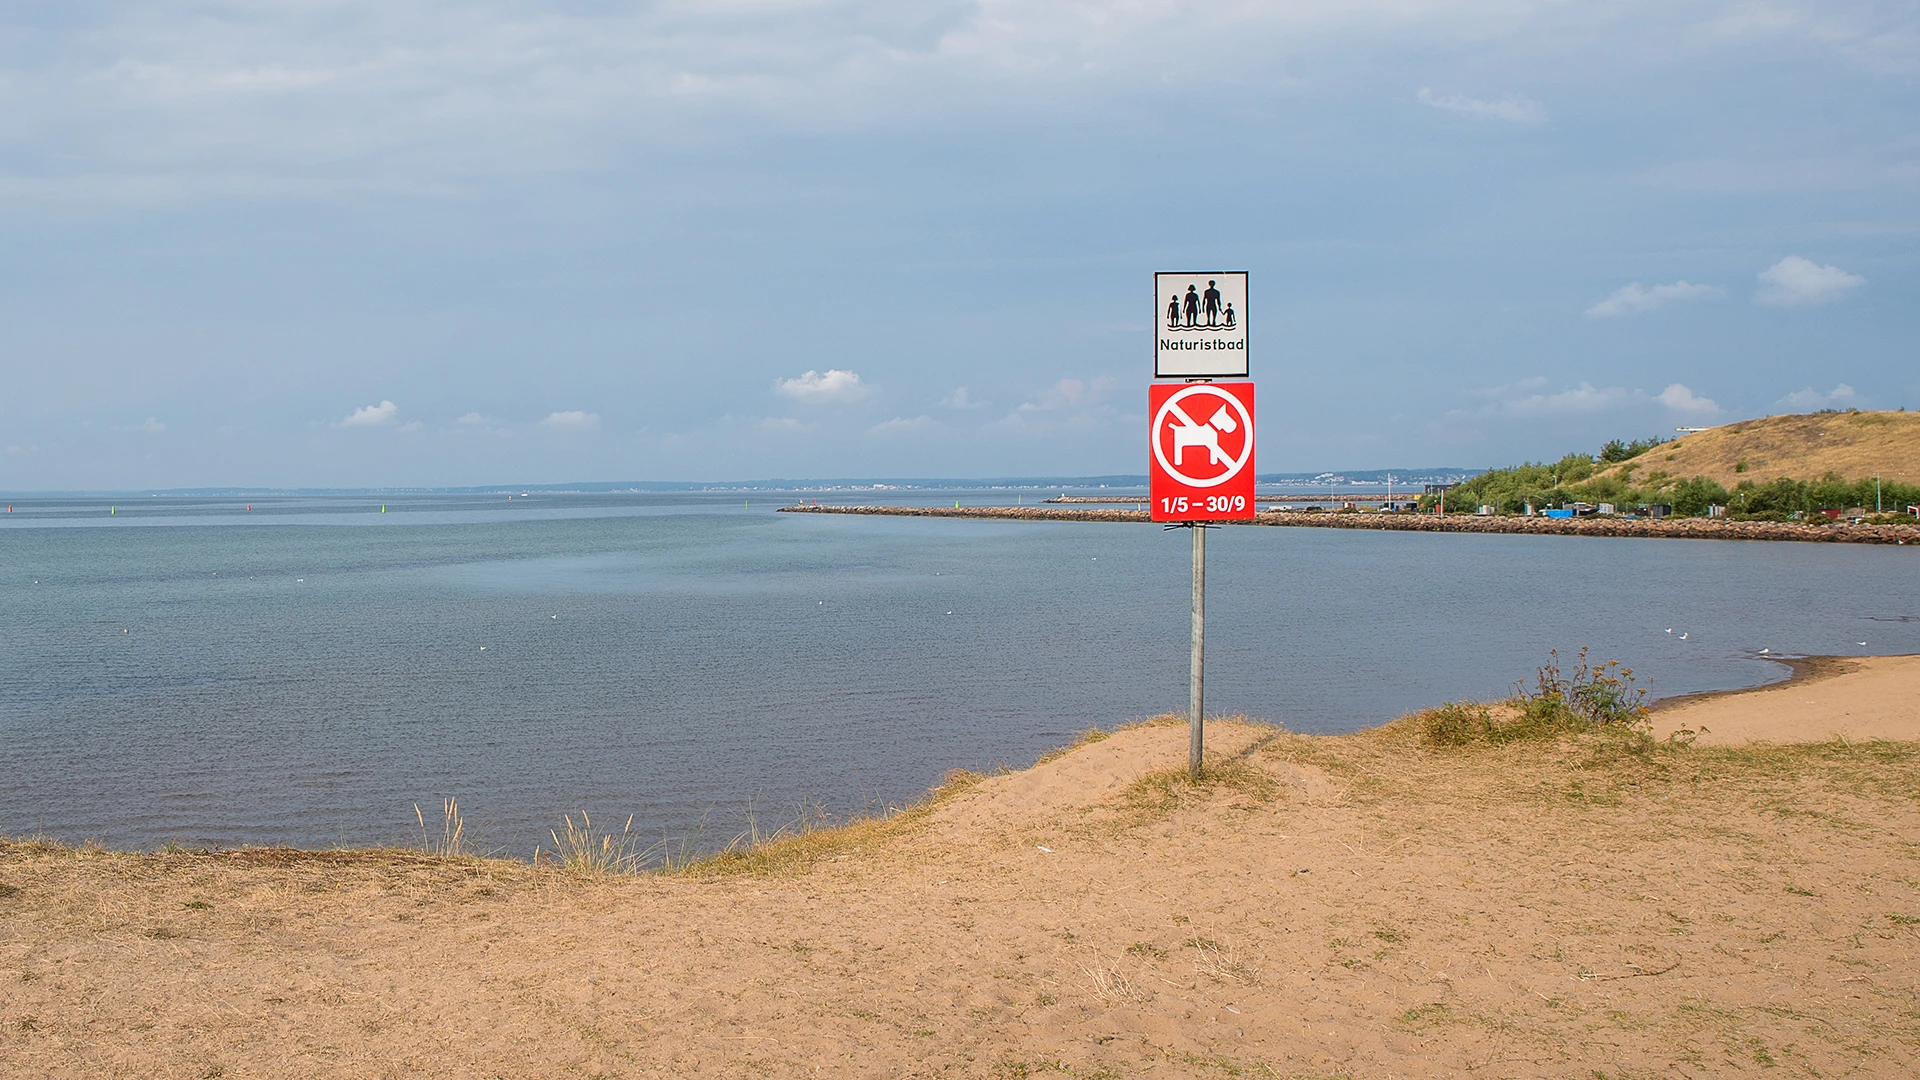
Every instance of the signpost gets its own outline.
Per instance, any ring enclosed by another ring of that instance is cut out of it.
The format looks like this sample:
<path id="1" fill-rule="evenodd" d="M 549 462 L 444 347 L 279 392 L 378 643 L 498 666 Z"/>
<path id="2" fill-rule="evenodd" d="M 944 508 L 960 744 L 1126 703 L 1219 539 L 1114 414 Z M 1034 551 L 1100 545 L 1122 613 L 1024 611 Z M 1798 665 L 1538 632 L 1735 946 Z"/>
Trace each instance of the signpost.
<path id="1" fill-rule="evenodd" d="M 1200 774 L 1204 748 L 1204 691 L 1205 530 L 1210 522 L 1252 519 L 1255 513 L 1255 438 L 1254 385 L 1248 381 L 1213 383 L 1218 378 L 1244 380 L 1249 373 L 1247 349 L 1247 275 L 1243 272 L 1155 273 L 1155 380 L 1148 388 L 1150 519 L 1192 531 L 1192 624 L 1190 666 L 1190 774 Z"/>

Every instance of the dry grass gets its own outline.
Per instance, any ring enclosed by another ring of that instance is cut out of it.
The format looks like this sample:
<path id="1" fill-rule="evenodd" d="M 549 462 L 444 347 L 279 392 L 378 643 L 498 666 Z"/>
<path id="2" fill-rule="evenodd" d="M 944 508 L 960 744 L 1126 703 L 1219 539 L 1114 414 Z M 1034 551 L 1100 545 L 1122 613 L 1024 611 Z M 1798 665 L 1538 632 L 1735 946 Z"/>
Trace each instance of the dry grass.
<path id="1" fill-rule="evenodd" d="M 578 825 L 568 814 L 560 828 L 550 831 L 554 846 L 550 853 L 537 848 L 534 857 L 536 865 L 548 858 L 565 871 L 582 874 L 633 874 L 647 868 L 650 857 L 662 845 L 644 845 L 632 829 L 634 819 L 630 815 L 619 832 L 601 829 L 593 824 L 588 813 L 583 810 Z"/>
<path id="2" fill-rule="evenodd" d="M 985 777 L 969 771 L 959 770 L 949 773 L 942 784 L 917 803 L 837 825 L 807 824 L 804 817 L 798 826 L 781 830 L 756 843 L 737 842 L 717 854 L 691 859 L 670 869 L 674 872 L 700 878 L 715 878 L 739 875 L 791 874 L 805 871 L 821 861 L 869 848 L 898 836 L 912 826 L 925 820 L 934 810 L 978 784 Z"/>
<path id="3" fill-rule="evenodd" d="M 444 857 L 459 857 L 469 853 L 466 848 L 466 825 L 456 799 L 449 797 L 443 801 L 442 823 L 439 837 L 435 838 L 430 833 L 419 805 L 415 804 L 416 816 L 422 835 L 422 850 L 429 854 Z"/>
<path id="4" fill-rule="evenodd" d="M 1146 1002 L 1152 997 L 1116 964 L 1107 961 L 1096 954 L 1082 969 L 1087 981 L 1087 988 L 1101 1004 L 1109 1008 Z"/>
<path id="5" fill-rule="evenodd" d="M 1185 943 L 1196 950 L 1195 970 L 1199 974 L 1216 982 L 1233 983 L 1248 986 L 1259 986 L 1258 972 L 1245 960 L 1234 946 L 1208 937 L 1195 937 Z"/>
<path id="6" fill-rule="evenodd" d="M 1640 479 L 1657 470 L 1676 477 L 1706 476 L 1730 489 L 1742 479 L 1762 484 L 1781 477 L 1812 481 L 1833 472 L 1850 481 L 1877 476 L 1905 483 L 1920 483 L 1920 413 L 1861 412 L 1773 416 L 1730 424 L 1687 435 L 1652 450 L 1608 472 L 1632 467 Z"/>
<path id="7" fill-rule="evenodd" d="M 1141 775 L 1123 791 L 1120 801 L 1122 807 L 1144 816 L 1163 816 L 1180 808 L 1209 803 L 1223 796 L 1238 796 L 1241 805 L 1270 803 L 1280 792 L 1280 783 L 1273 775 L 1245 757 L 1217 755 L 1211 752 L 1204 758 L 1200 775 L 1194 776 L 1184 767 L 1157 770 Z"/>

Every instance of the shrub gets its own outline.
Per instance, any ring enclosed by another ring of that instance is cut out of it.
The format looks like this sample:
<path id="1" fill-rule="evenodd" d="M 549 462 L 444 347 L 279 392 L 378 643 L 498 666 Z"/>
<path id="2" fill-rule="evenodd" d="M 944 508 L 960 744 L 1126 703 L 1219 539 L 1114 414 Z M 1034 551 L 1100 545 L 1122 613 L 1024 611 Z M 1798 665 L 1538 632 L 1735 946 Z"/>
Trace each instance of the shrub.
<path id="1" fill-rule="evenodd" d="M 1647 691 L 1638 685 L 1632 670 L 1615 661 L 1596 666 L 1587 663 L 1588 650 L 1583 647 L 1572 675 L 1562 673 L 1556 650 L 1550 651 L 1548 663 L 1539 668 L 1532 689 L 1519 680 L 1513 697 L 1497 706 L 1473 703 L 1449 703 L 1420 716 L 1421 741 L 1431 746 L 1457 747 L 1485 743 L 1494 745 L 1556 738 L 1561 735 L 1597 732 L 1625 736 L 1637 743 L 1649 740 L 1651 724 L 1645 702 Z"/>
<path id="2" fill-rule="evenodd" d="M 1463 746 L 1482 741 L 1498 741 L 1494 736 L 1495 724 L 1488 706 L 1469 703 L 1454 702 L 1445 704 L 1421 715 L 1421 740 L 1429 745 L 1444 746 Z"/>
<path id="3" fill-rule="evenodd" d="M 1523 684 L 1517 684 L 1516 702 L 1529 711 L 1552 711 L 1563 712 L 1590 725 L 1648 726 L 1647 690 L 1639 686 L 1632 670 L 1613 660 L 1597 667 L 1588 664 L 1588 647 L 1582 647 L 1578 655 L 1576 668 L 1571 677 L 1563 677 L 1556 650 L 1550 650 L 1548 663 L 1538 669 L 1535 689 L 1529 693 Z"/>

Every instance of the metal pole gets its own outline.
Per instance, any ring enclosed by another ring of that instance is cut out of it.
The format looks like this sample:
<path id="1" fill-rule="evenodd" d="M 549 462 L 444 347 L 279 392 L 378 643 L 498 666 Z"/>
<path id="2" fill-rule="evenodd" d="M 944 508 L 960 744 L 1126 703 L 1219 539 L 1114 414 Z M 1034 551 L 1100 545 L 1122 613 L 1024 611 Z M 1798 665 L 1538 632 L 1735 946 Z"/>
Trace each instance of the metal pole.
<path id="1" fill-rule="evenodd" d="M 1203 686 L 1204 648 L 1205 542 L 1206 527 L 1194 522 L 1190 527 L 1193 534 L 1192 563 L 1192 623 L 1190 677 L 1190 774 L 1196 778 L 1201 774 L 1204 740 Z"/>

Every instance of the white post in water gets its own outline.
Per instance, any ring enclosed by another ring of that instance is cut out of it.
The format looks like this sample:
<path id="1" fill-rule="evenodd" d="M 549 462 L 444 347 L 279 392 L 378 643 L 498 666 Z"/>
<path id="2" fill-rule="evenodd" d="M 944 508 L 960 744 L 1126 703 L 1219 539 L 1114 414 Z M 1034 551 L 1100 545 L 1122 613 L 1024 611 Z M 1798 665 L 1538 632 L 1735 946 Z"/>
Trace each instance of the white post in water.
<path id="1" fill-rule="evenodd" d="M 1193 535 L 1192 560 L 1192 613 L 1190 679 L 1190 774 L 1197 778 L 1201 773 L 1204 741 L 1203 686 L 1204 648 L 1205 541 L 1206 526 L 1196 521 L 1189 526 Z"/>

